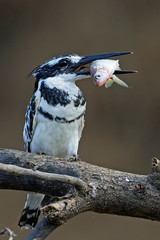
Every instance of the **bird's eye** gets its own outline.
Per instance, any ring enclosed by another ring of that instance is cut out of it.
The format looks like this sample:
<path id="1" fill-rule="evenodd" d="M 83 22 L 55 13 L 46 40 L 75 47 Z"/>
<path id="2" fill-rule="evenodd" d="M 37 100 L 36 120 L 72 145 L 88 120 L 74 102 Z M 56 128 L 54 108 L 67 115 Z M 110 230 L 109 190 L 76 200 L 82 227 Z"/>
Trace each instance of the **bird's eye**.
<path id="1" fill-rule="evenodd" d="M 64 66 L 68 65 L 69 61 L 68 59 L 63 59 L 61 60 L 60 60 L 58 65 L 62 67 L 66 67 Z"/>

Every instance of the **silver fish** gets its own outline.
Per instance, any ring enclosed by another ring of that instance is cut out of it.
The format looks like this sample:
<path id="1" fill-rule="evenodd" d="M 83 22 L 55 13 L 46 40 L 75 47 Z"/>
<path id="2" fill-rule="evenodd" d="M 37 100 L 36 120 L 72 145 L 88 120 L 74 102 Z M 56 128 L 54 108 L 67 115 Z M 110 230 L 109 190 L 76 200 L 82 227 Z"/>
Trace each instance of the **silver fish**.
<path id="1" fill-rule="evenodd" d="M 114 72 L 117 70 L 120 70 L 119 63 L 119 61 L 118 60 L 114 60 L 102 59 L 104 60 L 99 60 L 93 61 L 90 67 L 90 72 L 94 82 L 96 85 L 96 86 L 100 87 L 105 84 L 106 89 L 107 88 L 111 86 L 114 82 L 121 86 L 126 87 L 128 87 L 129 86 L 125 83 L 115 75 L 114 76 Z"/>

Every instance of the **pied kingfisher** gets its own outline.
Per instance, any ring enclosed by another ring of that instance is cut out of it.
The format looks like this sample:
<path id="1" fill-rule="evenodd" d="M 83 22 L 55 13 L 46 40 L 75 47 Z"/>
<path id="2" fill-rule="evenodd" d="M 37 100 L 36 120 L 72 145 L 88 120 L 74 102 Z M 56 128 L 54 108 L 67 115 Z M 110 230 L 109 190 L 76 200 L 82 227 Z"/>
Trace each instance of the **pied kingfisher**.
<path id="1" fill-rule="evenodd" d="M 117 53 L 110 53 L 85 56 L 80 56 L 76 54 L 68 54 L 52 58 L 32 71 L 31 75 L 35 76 L 35 85 L 34 92 L 26 111 L 24 129 L 23 133 L 24 145 L 26 151 L 34 153 L 42 153 L 64 158 L 76 157 L 79 143 L 84 125 L 84 117 L 86 109 L 86 102 L 82 92 L 75 84 L 75 81 L 81 79 L 90 77 L 90 72 L 85 65 L 90 63 L 95 60 L 108 58 L 131 53 L 132 52 L 121 52 Z M 41 202 L 44 198 L 44 194 L 34 193 L 28 193 L 26 202 L 18 226 L 28 228 L 33 227 L 36 225 L 40 211 Z M 120 74 L 120 70 L 116 72 Z"/>

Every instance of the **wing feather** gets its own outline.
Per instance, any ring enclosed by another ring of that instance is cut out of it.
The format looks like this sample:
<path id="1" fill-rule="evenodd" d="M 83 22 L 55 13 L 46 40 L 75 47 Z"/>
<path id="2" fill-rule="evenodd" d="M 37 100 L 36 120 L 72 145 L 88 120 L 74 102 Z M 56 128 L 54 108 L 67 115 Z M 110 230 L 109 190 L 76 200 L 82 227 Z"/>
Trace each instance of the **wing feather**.
<path id="1" fill-rule="evenodd" d="M 26 151 L 31 152 L 30 145 L 31 144 L 34 133 L 37 123 L 37 116 L 39 101 L 39 97 L 35 92 L 32 97 L 29 104 L 28 104 L 25 116 L 25 122 L 24 129 L 23 133 L 24 147 Z"/>

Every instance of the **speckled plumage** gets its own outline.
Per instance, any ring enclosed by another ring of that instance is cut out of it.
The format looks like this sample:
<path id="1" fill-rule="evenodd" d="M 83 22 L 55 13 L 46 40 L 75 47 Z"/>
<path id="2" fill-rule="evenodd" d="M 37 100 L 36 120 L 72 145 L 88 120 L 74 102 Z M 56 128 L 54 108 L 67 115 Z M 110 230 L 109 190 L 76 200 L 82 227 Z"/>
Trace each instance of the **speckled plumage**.
<path id="1" fill-rule="evenodd" d="M 41 81 L 37 90 L 33 95 L 31 99 L 30 103 L 27 108 L 25 119 L 24 133 L 23 134 L 25 146 L 26 151 L 36 152 L 34 153 L 43 152 L 46 154 L 62 157 L 70 157 L 73 155 L 77 155 L 78 148 L 78 144 L 83 129 L 81 129 L 81 121 L 84 121 L 84 117 L 86 106 L 85 100 L 82 93 L 78 87 L 72 82 L 68 83 L 61 81 L 61 88 L 54 87 L 58 84 L 54 82 L 53 78 L 52 88 L 48 86 L 48 80 L 50 83 L 51 79 Z M 73 141 L 72 138 L 76 139 L 74 145 L 70 146 Z"/>
<path id="2" fill-rule="evenodd" d="M 79 143 L 84 125 L 84 118 L 86 107 L 86 102 L 80 89 L 75 85 L 75 81 L 84 78 L 90 77 L 90 71 L 85 68 L 84 70 L 85 65 L 95 60 L 132 53 L 130 52 L 121 52 L 119 53 L 110 53 L 86 56 L 79 56 L 75 54 L 69 54 L 53 58 L 47 61 L 32 71 L 31 75 L 35 76 L 35 85 L 34 92 L 26 111 L 25 120 L 25 124 L 23 133 L 24 145 L 26 151 L 37 153 L 41 152 L 49 155 L 53 155 L 59 157 L 68 157 L 77 156 L 78 148 Z M 19 222 L 19 226 L 27 228 L 34 227 L 36 224 L 38 219 L 40 206 L 44 196 L 43 194 L 35 193 L 29 193 L 27 196 L 27 200 Z M 125 73 L 130 72 L 135 72 L 133 71 L 125 71 Z"/>
<path id="3" fill-rule="evenodd" d="M 49 155 L 53 155 L 59 157 L 68 157 L 77 156 L 79 142 L 84 125 L 84 118 L 86 107 L 86 102 L 82 92 L 75 84 L 76 78 L 82 78 L 82 76 L 77 77 L 75 73 L 63 73 L 62 68 L 65 69 L 68 67 L 62 66 L 62 55 L 59 59 L 60 64 L 59 68 L 57 58 L 51 59 L 53 66 L 48 62 L 34 70 L 33 75 L 36 77 L 35 90 L 26 111 L 25 118 L 25 122 L 23 135 L 25 150 L 36 153 L 42 152 Z M 38 219 L 40 204 L 44 196 L 40 194 L 29 193 L 27 199 L 21 218 L 19 222 L 19 226 L 24 226 L 27 228 L 34 227 Z M 50 76 L 46 71 L 51 69 L 56 72 L 55 76 L 52 72 Z M 72 59 L 66 61 L 70 66 L 72 62 Z M 73 60 L 77 60 L 76 55 L 73 55 Z M 56 61 L 54 70 L 54 59 Z M 68 55 L 69 59 L 72 55 Z"/>

